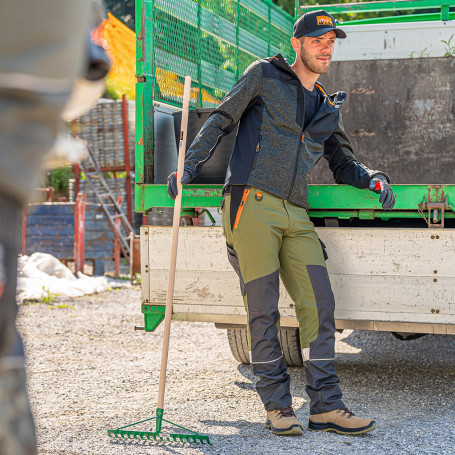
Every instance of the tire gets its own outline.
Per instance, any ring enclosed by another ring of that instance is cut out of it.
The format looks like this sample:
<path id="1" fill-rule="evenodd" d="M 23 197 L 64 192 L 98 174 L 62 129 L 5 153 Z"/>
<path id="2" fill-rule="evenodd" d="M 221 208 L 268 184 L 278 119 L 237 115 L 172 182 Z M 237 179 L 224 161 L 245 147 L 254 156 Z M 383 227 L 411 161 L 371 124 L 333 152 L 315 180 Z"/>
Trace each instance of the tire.
<path id="1" fill-rule="evenodd" d="M 246 364 L 250 364 L 248 345 L 247 332 L 246 328 L 231 328 L 227 330 L 227 334 L 228 340 L 232 355 L 238 362 Z"/>
<path id="2" fill-rule="evenodd" d="M 299 367 L 303 366 L 303 361 L 301 353 L 300 340 L 299 330 L 296 328 L 286 328 L 279 330 L 279 338 L 284 356 L 286 362 L 288 366 L 294 366 Z"/>
<path id="3" fill-rule="evenodd" d="M 284 328 L 279 330 L 278 336 L 282 349 L 285 360 L 288 366 L 303 366 L 303 362 L 301 354 L 299 332 L 297 328 Z M 228 341 L 233 356 L 238 362 L 246 364 L 250 363 L 248 347 L 247 332 L 246 328 L 231 328 L 227 330 Z"/>

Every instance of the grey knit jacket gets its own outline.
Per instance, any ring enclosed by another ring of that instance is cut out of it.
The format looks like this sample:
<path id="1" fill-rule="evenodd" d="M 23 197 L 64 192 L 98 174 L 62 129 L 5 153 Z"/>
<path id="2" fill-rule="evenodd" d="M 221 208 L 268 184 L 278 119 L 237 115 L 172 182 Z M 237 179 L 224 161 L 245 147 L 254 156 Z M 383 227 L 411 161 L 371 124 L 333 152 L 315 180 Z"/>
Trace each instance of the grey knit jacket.
<path id="1" fill-rule="evenodd" d="M 383 172 L 370 170 L 355 159 L 350 141 L 344 130 L 339 109 L 346 97 L 345 91 L 328 96 L 321 84 L 315 84 L 323 96 L 322 106 L 307 127 L 303 130 L 305 109 L 303 87 L 298 77 L 279 53 L 278 56 L 255 61 L 246 70 L 218 107 L 214 110 L 189 148 L 185 160 L 185 170 L 194 178 L 202 166 L 212 155 L 221 139 L 239 124 L 238 133 L 227 171 L 225 184 L 254 186 L 308 209 L 308 186 L 305 177 L 322 156 L 327 159 L 336 183 L 344 183 L 360 188 L 368 188 L 371 178 L 379 174 L 389 178 Z"/>

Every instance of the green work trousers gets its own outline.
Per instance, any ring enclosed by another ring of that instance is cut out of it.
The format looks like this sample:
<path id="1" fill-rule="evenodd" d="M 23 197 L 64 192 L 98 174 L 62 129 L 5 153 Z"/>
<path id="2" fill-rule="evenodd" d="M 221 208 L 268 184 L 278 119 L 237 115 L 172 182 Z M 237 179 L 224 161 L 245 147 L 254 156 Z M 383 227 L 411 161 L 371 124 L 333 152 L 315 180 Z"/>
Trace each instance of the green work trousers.
<path id="1" fill-rule="evenodd" d="M 259 379 L 255 387 L 268 411 L 291 405 L 290 380 L 278 338 L 280 316 L 278 306 L 280 277 L 288 293 L 294 302 L 300 333 L 300 341 L 307 382 L 306 390 L 311 400 L 310 414 L 317 414 L 343 408 L 338 377 L 335 372 L 334 353 L 334 310 L 335 304 L 326 267 L 323 248 L 305 209 L 260 189 L 232 185 L 225 193 L 222 215 L 222 229 L 227 242 L 228 258 L 238 275 L 248 317 L 248 329 L 250 357 L 254 373 Z"/>

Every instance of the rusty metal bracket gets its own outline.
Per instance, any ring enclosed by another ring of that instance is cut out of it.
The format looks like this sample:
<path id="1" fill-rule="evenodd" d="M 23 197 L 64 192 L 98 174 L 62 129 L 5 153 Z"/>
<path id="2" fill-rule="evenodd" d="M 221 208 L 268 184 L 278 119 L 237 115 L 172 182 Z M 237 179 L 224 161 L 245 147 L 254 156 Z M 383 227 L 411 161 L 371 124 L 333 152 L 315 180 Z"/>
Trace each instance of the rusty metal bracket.
<path id="1" fill-rule="evenodd" d="M 418 211 L 425 220 L 429 228 L 444 228 L 445 214 L 445 210 L 453 208 L 448 202 L 442 186 L 440 185 L 428 185 L 428 194 L 424 197 L 422 202 L 417 206 L 419 207 Z M 428 216 L 424 215 L 427 210 Z"/>

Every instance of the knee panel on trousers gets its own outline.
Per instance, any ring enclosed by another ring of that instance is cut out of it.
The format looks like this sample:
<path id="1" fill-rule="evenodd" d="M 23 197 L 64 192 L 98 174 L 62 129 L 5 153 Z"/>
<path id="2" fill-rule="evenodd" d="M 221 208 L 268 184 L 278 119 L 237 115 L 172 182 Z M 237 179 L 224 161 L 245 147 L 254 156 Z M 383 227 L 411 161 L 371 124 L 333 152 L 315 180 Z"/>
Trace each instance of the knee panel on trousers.
<path id="1" fill-rule="evenodd" d="M 251 337 L 251 344 L 252 362 L 267 362 L 275 360 L 281 357 L 282 353 L 278 338 L 278 325 L 280 316 L 278 308 L 279 292 L 279 272 L 278 270 L 273 273 L 264 277 L 251 281 L 245 285 L 247 299 L 248 313 L 248 321 Z"/>

